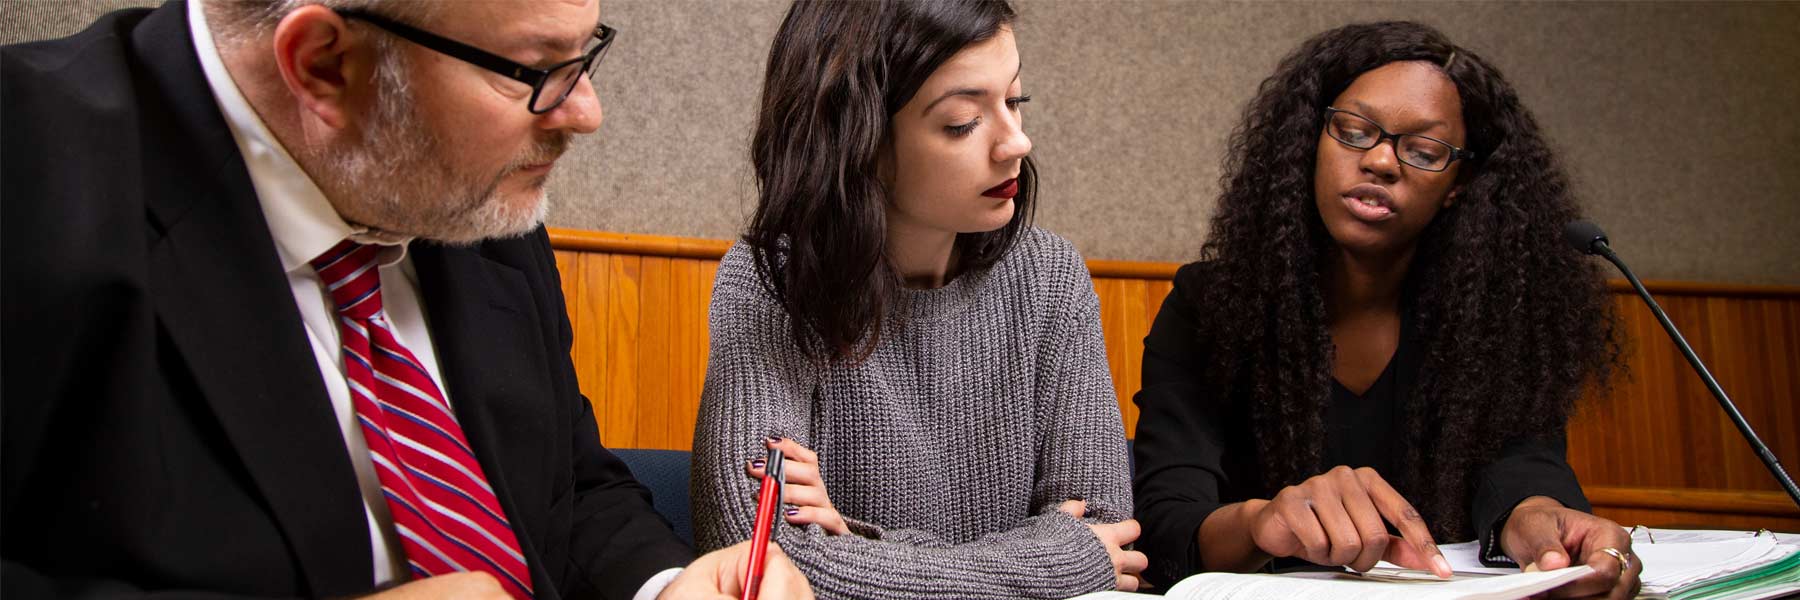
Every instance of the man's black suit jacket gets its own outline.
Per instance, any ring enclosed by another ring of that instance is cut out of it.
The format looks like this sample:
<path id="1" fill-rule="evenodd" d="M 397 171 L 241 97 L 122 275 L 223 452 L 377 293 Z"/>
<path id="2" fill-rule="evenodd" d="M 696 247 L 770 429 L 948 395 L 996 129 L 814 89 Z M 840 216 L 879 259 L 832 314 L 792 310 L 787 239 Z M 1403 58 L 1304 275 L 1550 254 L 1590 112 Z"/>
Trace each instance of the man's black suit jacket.
<path id="1" fill-rule="evenodd" d="M 5 597 L 124 596 L 161 591 L 172 595 L 333 596 L 369 592 L 373 577 L 369 529 L 349 457 L 248 173 L 197 62 L 181 2 L 156 9 L 115 12 L 73 37 L 0 49 L 0 228 L 4 374 L 0 378 L 0 462 Z M 411 251 L 448 395 L 523 548 L 539 598 L 628 598 L 654 573 L 692 559 L 624 465 L 601 446 L 589 404 L 579 393 L 569 354 L 571 333 L 547 236 L 541 228 L 527 237 L 455 248 L 415 242 Z"/>

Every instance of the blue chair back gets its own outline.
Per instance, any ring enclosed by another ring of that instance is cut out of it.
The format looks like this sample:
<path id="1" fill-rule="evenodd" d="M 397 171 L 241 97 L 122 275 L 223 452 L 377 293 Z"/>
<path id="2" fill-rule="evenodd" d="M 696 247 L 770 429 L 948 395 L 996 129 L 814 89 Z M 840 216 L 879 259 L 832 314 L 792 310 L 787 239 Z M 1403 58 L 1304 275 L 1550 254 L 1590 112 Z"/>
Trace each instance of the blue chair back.
<path id="1" fill-rule="evenodd" d="M 689 486 L 690 480 L 691 452 L 676 450 L 639 449 L 609 449 L 627 465 L 637 480 L 652 492 L 654 509 L 668 521 L 677 535 L 691 547 L 694 543 Z"/>
<path id="2" fill-rule="evenodd" d="M 1128 460 L 1128 466 L 1130 475 L 1134 478 L 1136 470 L 1135 440 L 1131 438 L 1127 438 L 1126 443 L 1126 452 Z"/>

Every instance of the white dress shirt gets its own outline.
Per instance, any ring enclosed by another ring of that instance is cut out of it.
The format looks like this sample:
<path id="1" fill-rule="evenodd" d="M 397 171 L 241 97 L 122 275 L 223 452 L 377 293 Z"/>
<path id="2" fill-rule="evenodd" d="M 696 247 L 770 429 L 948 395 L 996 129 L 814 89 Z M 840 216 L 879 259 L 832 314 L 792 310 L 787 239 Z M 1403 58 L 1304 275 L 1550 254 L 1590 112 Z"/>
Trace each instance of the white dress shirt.
<path id="1" fill-rule="evenodd" d="M 380 256 L 380 273 L 383 307 L 400 343 L 413 353 L 448 402 L 453 402 L 444 387 L 422 300 L 418 297 L 417 276 L 406 250 L 409 239 L 394 240 L 370 234 L 367 228 L 349 225 L 335 211 L 324 194 L 292 158 L 245 99 L 224 64 L 207 25 L 203 1 L 188 2 L 188 20 L 197 54 L 209 85 L 243 157 L 302 320 L 356 475 L 363 500 L 373 554 L 373 584 L 382 585 L 409 577 L 402 546 L 397 535 L 354 410 L 343 371 L 335 305 L 309 262 L 345 239 L 384 246 Z M 634 600 L 653 600 L 681 570 L 670 568 L 650 578 L 634 596 Z"/>

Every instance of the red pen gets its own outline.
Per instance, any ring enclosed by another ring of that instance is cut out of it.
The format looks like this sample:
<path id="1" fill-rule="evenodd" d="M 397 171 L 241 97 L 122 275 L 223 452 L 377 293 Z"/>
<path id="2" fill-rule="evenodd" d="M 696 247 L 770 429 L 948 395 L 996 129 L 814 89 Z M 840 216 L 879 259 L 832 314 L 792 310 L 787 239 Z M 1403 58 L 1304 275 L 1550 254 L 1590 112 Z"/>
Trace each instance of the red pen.
<path id="1" fill-rule="evenodd" d="M 766 553 L 777 515 L 783 500 L 782 488 L 785 484 L 784 471 L 784 457 L 779 449 L 769 448 L 765 466 L 765 474 L 760 485 L 758 501 L 746 578 L 741 600 L 757 600 L 766 564 Z"/>

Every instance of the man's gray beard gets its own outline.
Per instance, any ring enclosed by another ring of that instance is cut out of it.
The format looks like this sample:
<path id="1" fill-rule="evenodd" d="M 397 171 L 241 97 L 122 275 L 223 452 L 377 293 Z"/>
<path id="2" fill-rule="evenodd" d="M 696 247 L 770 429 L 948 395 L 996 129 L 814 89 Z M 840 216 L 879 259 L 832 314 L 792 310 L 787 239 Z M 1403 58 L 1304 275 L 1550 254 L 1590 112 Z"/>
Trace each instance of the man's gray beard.
<path id="1" fill-rule="evenodd" d="M 356 143 L 315 153 L 313 163 L 323 166 L 340 213 L 360 215 L 368 222 L 355 223 L 388 233 L 428 239 L 454 245 L 470 245 L 486 239 L 516 237 L 534 230 L 543 222 L 548 210 L 548 198 L 540 197 L 529 212 L 512 209 L 495 193 L 501 181 L 521 166 L 513 163 L 489 179 L 473 173 L 457 173 L 443 157 L 448 156 L 441 138 L 423 124 L 405 77 L 405 61 L 396 48 L 378 49 L 383 57 L 376 70 L 377 101 Z M 538 145 L 523 164 L 545 160 L 544 153 L 560 153 L 567 144 L 567 133 L 560 139 Z"/>

